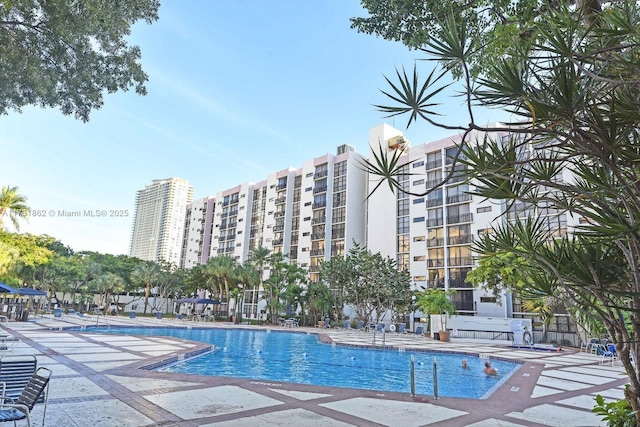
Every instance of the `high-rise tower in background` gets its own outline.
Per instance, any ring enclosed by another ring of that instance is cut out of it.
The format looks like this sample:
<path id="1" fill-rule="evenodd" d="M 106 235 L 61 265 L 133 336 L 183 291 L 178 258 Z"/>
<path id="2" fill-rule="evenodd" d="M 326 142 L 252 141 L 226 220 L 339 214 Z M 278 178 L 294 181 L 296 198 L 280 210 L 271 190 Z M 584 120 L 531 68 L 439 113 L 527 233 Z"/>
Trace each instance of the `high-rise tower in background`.
<path id="1" fill-rule="evenodd" d="M 151 184 L 136 193 L 136 203 L 130 249 L 130 255 L 144 260 L 155 261 L 162 260 L 180 265 L 180 261 L 187 205 L 193 201 L 194 188 L 185 179 L 173 178 L 153 180 Z"/>

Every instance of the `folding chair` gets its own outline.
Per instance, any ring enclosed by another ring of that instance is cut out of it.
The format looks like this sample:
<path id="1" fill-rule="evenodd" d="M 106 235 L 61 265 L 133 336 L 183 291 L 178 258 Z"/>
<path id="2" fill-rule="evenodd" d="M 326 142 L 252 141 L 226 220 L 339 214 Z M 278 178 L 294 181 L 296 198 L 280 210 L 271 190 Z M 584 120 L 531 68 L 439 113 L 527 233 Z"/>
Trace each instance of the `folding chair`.
<path id="1" fill-rule="evenodd" d="M 44 427 L 45 421 L 48 397 L 48 388 L 51 375 L 51 370 L 44 367 L 39 367 L 33 374 L 21 393 L 15 401 L 4 394 L 6 383 L 3 383 L 3 394 L 0 398 L 0 422 L 13 421 L 15 427 L 16 421 L 26 419 L 28 427 L 31 426 L 30 414 L 35 404 L 40 402 L 44 403 L 44 407 L 42 425 Z"/>

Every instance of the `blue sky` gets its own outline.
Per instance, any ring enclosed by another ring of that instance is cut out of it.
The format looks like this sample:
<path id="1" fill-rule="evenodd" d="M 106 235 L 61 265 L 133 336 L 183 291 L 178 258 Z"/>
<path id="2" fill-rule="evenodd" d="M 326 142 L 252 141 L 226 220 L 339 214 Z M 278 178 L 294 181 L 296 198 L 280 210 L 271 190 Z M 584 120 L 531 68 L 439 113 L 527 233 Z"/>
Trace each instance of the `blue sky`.
<path id="1" fill-rule="evenodd" d="M 358 0 L 234 0 L 224 1 L 192 0 L 162 0 L 159 21 L 151 25 L 137 24 L 130 39 L 141 47 L 143 67 L 149 76 L 148 95 L 141 98 L 132 91 L 105 96 L 105 107 L 92 113 L 89 124 L 80 122 L 53 109 L 25 108 L 23 112 L 0 116 L 1 185 L 18 186 L 32 209 L 46 213 L 47 217 L 32 217 L 21 226 L 21 231 L 54 236 L 77 251 L 88 250 L 117 254 L 127 253 L 132 226 L 135 193 L 155 179 L 177 176 L 188 180 L 195 188 L 196 200 L 247 181 L 260 181 L 273 171 L 300 166 L 308 159 L 335 152 L 336 147 L 347 142 L 366 155 L 369 128 L 385 122 L 404 130 L 407 118 L 387 119 L 371 105 L 386 102 L 378 88 L 386 88 L 383 74 L 393 76 L 395 67 L 413 67 L 414 60 L 425 56 L 402 45 L 351 30 L 349 18 L 366 15 Z M 404 132 L 414 145 L 448 136 L 448 133 L 420 122 Z M 90 210 L 129 211 L 125 217 L 62 217 L 58 211 Z M 460 99 L 441 96 L 446 121 L 463 120 Z M 429 64 L 420 60 L 418 66 L 424 76 L 429 70 Z"/>

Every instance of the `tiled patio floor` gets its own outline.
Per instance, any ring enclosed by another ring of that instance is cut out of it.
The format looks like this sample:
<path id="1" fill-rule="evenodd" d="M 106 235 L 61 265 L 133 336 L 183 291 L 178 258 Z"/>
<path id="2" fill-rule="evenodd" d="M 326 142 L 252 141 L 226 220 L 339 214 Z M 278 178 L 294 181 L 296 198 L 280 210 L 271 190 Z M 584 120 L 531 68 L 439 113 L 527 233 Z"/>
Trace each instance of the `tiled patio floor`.
<path id="1" fill-rule="evenodd" d="M 96 324 L 95 316 L 84 319 L 67 316 L 60 319 L 47 317 L 28 322 L 3 323 L 2 327 L 22 340 L 9 354 L 16 355 L 36 355 L 39 365 L 53 369 L 45 426 L 111 427 L 162 426 L 391 426 L 555 426 L 562 427 L 607 425 L 591 412 L 597 393 L 614 400 L 622 398 L 626 376 L 620 366 L 599 365 L 599 356 L 567 350 L 558 353 L 523 350 L 477 342 L 454 341 L 446 343 L 412 335 L 386 334 L 386 344 L 391 347 L 445 350 L 523 360 L 524 364 L 504 385 L 487 399 L 480 400 L 418 396 L 414 399 L 407 394 L 370 391 L 167 373 L 139 369 L 139 367 L 171 356 L 196 350 L 207 345 L 165 337 L 136 337 L 65 331 L 67 326 Z M 308 333 L 322 333 L 335 342 L 353 345 L 372 345 L 372 335 L 364 332 L 300 328 Z M 109 318 L 110 323 L 156 326 L 160 324 L 185 327 L 187 323 L 170 320 Z M 188 323 L 200 327 L 248 327 L 214 323 Z M 36 407 L 34 421 L 42 418 L 42 407 Z"/>

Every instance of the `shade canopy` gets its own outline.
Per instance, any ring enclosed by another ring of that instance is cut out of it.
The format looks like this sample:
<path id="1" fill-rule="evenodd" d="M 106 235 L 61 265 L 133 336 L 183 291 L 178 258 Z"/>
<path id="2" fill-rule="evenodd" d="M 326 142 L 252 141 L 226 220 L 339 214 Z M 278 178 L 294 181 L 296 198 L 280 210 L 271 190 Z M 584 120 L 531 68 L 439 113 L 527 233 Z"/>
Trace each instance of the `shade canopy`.
<path id="1" fill-rule="evenodd" d="M 219 300 L 217 300 L 206 298 L 200 298 L 195 301 L 195 302 L 199 304 L 221 304 Z"/>
<path id="2" fill-rule="evenodd" d="M 17 290 L 16 289 L 15 293 L 26 296 L 46 296 L 47 292 L 35 289 L 27 288 L 21 288 Z"/>
<path id="3" fill-rule="evenodd" d="M 174 302 L 179 303 L 187 303 L 206 304 L 220 304 L 220 302 L 221 301 L 207 298 L 198 298 L 192 297 L 190 298 L 184 298 L 178 299 Z"/>
<path id="4" fill-rule="evenodd" d="M 18 293 L 17 289 L 14 288 L 4 283 L 0 282 L 0 293 L 12 293 L 10 294 Z"/>
<path id="5" fill-rule="evenodd" d="M 183 298 L 175 300 L 176 303 L 197 303 L 195 302 L 199 299 L 195 298 Z"/>

